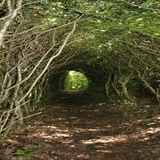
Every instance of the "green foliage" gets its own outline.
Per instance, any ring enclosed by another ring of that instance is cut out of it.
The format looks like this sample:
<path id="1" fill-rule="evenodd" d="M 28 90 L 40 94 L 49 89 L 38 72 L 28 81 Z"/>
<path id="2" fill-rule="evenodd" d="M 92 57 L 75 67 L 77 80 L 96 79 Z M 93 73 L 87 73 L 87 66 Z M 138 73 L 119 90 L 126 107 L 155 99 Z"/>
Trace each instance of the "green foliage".
<path id="1" fill-rule="evenodd" d="M 88 87 L 88 80 L 83 73 L 75 71 L 69 71 L 67 75 L 66 76 L 65 80 L 64 81 L 64 89 L 67 90 L 78 90 L 78 91 L 82 90 L 86 90 Z"/>
<path id="2" fill-rule="evenodd" d="M 155 125 L 157 123 L 153 122 L 148 123 L 146 125 L 147 127 L 151 127 Z"/>
<path id="3" fill-rule="evenodd" d="M 38 148 L 40 148 L 44 146 L 44 144 L 45 143 L 41 142 L 39 143 L 38 144 Z"/>
<path id="4" fill-rule="evenodd" d="M 6 144 L 6 142 L 2 139 L 0 139 L 0 145 L 2 145 L 2 146 Z"/>
<path id="5" fill-rule="evenodd" d="M 23 158 L 23 157 L 27 158 L 32 156 L 38 153 L 35 153 L 37 152 L 31 151 L 26 147 L 24 147 L 24 148 L 16 150 L 15 154 L 17 158 Z"/>

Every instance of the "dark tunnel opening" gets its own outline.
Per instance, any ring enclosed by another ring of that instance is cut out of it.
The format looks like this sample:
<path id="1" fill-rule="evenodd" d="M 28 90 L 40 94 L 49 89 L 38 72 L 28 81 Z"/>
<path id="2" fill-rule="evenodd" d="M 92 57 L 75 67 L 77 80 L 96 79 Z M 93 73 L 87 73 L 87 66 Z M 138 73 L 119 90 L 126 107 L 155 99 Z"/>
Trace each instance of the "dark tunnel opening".
<path id="1" fill-rule="evenodd" d="M 44 91 L 43 95 L 46 97 L 44 99 L 46 103 L 50 102 L 51 103 L 55 101 L 56 100 L 63 101 L 64 99 L 68 101 L 69 103 L 73 103 L 79 101 L 87 101 L 100 100 L 100 101 L 104 99 L 106 100 L 105 88 L 102 76 L 102 73 L 96 72 L 93 67 L 84 66 L 84 64 L 82 65 L 83 67 L 82 68 L 78 67 L 70 67 L 66 66 L 66 67 L 52 74 L 48 77 L 48 82 L 45 88 L 44 87 Z"/>

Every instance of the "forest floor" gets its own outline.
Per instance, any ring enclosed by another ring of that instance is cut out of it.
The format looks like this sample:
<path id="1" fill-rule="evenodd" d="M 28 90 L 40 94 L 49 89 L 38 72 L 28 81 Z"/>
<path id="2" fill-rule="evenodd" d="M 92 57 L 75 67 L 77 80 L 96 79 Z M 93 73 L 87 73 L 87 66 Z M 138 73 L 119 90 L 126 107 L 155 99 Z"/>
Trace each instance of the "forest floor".
<path id="1" fill-rule="evenodd" d="M 67 96 L 63 96 L 57 100 L 51 105 L 49 105 L 41 109 L 42 113 L 25 120 L 26 122 L 26 126 L 24 130 L 20 131 L 12 131 L 0 145 L 0 160 L 160 160 L 160 107 L 154 104 L 147 99 L 141 99 L 137 106 L 130 104 L 123 104 L 119 105 L 100 101 L 94 98 L 81 95 L 80 97 L 72 95 Z M 22 158 L 17 158 L 19 156 Z"/>

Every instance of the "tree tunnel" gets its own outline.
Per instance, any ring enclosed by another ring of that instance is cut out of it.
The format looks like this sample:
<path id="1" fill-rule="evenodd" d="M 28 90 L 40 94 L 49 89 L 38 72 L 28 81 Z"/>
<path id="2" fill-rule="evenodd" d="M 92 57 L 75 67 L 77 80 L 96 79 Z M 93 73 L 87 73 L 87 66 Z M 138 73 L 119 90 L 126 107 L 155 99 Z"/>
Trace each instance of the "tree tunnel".
<path id="1" fill-rule="evenodd" d="M 138 94 L 143 94 L 142 89 L 146 89 L 160 101 L 160 76 L 159 72 L 160 68 L 160 59 L 159 55 L 160 47 L 159 32 L 155 26 L 159 24 L 159 17 L 156 12 L 152 14 L 142 7 L 137 8 L 140 10 L 135 10 L 135 6 L 131 5 L 124 5 L 124 1 L 117 4 L 117 2 L 110 3 L 102 1 L 96 2 L 93 8 L 93 2 L 80 3 L 80 1 L 66 2 L 57 2 L 45 1 L 40 4 L 24 1 L 22 5 L 17 0 L 13 6 L 7 5 L 3 1 L 0 8 L 2 12 L 13 9 L 13 17 L 9 12 L 1 15 L 3 20 L 0 24 L 1 28 L 0 41 L 0 109 L 5 111 L 0 115 L 0 119 L 2 126 L 0 129 L 0 133 L 10 129 L 13 123 L 17 121 L 22 122 L 24 114 L 29 114 L 34 111 L 40 106 L 42 102 L 46 103 L 58 95 L 60 91 L 65 90 L 68 86 L 72 90 L 83 88 L 86 92 L 99 98 L 105 96 L 106 100 L 113 100 L 114 102 L 125 97 L 128 100 L 132 100 L 134 96 L 132 93 L 137 89 L 139 90 Z M 88 81 L 85 87 L 78 83 L 65 85 L 67 74 L 71 71 L 76 71 L 84 74 Z M 119 5 L 124 6 L 124 11 Z M 148 19 L 155 19 L 153 22 Z M 117 8 L 112 10 L 111 8 Z"/>
<path id="2" fill-rule="evenodd" d="M 126 99 L 130 101 L 134 101 L 134 97 L 144 95 L 144 90 L 147 90 L 151 94 L 156 94 L 156 90 L 152 87 L 157 87 L 156 83 L 154 84 L 155 80 L 153 81 L 154 77 L 147 77 L 148 80 L 144 79 L 140 72 L 141 70 L 136 68 L 137 64 L 136 63 L 134 67 L 130 64 L 132 60 L 135 63 L 131 56 L 129 55 L 124 59 L 123 55 L 116 56 L 114 52 L 107 52 L 107 58 L 105 54 L 100 57 L 96 57 L 96 52 L 91 54 L 85 52 L 80 54 L 77 53 L 74 57 L 70 58 L 66 63 L 57 69 L 49 72 L 47 76 L 47 84 L 45 81 L 45 86 L 43 89 L 42 99 L 46 102 L 47 101 L 52 101 L 61 91 L 65 90 L 69 90 L 65 85 L 66 81 L 66 78 L 70 71 L 75 71 L 81 73 L 86 77 L 88 85 L 84 90 L 87 93 L 94 96 L 98 99 L 113 100 L 113 101 L 122 100 Z M 70 84 L 67 85 L 71 90 L 75 90 L 75 86 Z M 86 55 L 91 55 L 87 58 Z M 78 86 L 81 87 L 81 85 Z"/>
<path id="3" fill-rule="evenodd" d="M 87 94 L 85 95 L 91 95 L 96 97 L 100 96 L 104 97 L 106 95 L 105 93 L 104 74 L 103 70 L 97 64 L 93 65 L 88 65 L 82 62 L 81 63 L 77 65 L 76 61 L 75 60 L 75 64 L 74 61 L 71 64 L 69 63 L 61 68 L 55 72 L 51 72 L 48 77 L 48 81 L 46 86 L 43 91 L 44 98 L 41 98 L 47 101 L 53 101 L 51 100 L 62 92 L 82 92 Z M 47 97 L 45 96 L 46 94 L 47 96 Z"/>

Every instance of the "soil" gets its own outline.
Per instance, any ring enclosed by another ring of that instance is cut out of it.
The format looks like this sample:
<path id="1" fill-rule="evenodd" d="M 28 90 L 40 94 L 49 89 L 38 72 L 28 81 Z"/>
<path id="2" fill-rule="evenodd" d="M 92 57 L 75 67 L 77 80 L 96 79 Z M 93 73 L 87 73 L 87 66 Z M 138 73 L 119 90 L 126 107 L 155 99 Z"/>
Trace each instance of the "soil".
<path id="1" fill-rule="evenodd" d="M 25 120 L 26 127 L 19 128 L 23 130 L 15 130 L 10 133 L 0 145 L 0 160 L 160 160 L 160 109 L 158 105 L 154 104 L 147 99 L 140 99 L 136 106 L 131 103 L 124 102 L 124 104 L 117 104 L 101 101 L 91 96 L 83 94 L 78 95 L 79 94 L 61 94 L 57 100 L 56 100 L 50 105 L 41 108 L 41 114 L 38 114 Z"/>

